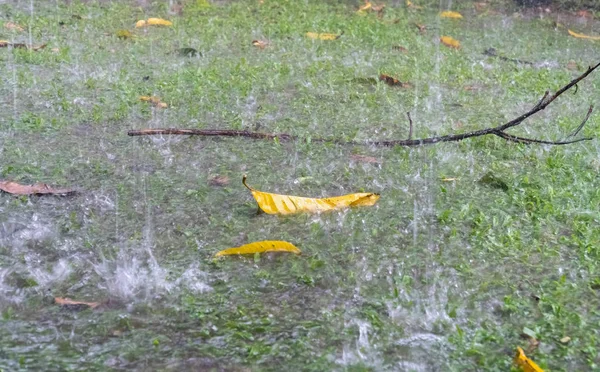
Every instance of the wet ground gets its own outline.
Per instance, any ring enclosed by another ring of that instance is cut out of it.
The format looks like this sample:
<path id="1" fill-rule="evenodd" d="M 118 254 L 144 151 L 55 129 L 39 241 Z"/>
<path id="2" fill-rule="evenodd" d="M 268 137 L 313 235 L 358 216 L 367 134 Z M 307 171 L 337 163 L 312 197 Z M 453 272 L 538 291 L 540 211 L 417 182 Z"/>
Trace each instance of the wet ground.
<path id="1" fill-rule="evenodd" d="M 600 294 L 600 147 L 597 139 L 562 147 L 513 144 L 492 136 L 419 148 L 388 148 L 315 142 L 310 139 L 326 137 L 342 140 L 399 139 L 408 137 L 407 111 L 412 112 L 414 138 L 468 131 L 504 123 L 532 108 L 547 89 L 554 91 L 598 61 L 598 42 L 568 36 L 566 28 L 588 35 L 600 35 L 598 21 L 575 14 L 516 10 L 505 6 L 415 2 L 422 10 L 390 3 L 381 17 L 375 12 L 358 16 L 355 4 L 264 0 L 227 3 L 187 2 L 181 11 L 170 3 L 46 3 L 18 1 L 0 4 L 1 21 L 22 25 L 23 31 L 1 28 L 0 40 L 48 46 L 40 50 L 1 48 L 0 178 L 28 184 L 39 182 L 78 189 L 74 197 L 21 197 L 0 193 L 0 369 L 9 370 L 457 370 L 509 370 L 515 346 L 529 347 L 521 333 L 533 335 L 541 343 L 527 354 L 543 367 L 555 371 L 594 370 L 599 364 Z M 243 173 L 257 190 L 321 198 L 355 192 L 380 192 L 377 206 L 330 213 L 281 217 L 256 214 L 256 203 L 241 182 Z M 596 74 L 510 133 L 547 140 L 562 140 L 582 121 L 590 104 L 597 104 L 600 75 Z M 127 130 L 163 127 L 248 130 L 290 133 L 303 139 L 295 142 L 177 136 L 127 137 Z M 300 256 L 276 254 L 213 260 L 216 251 L 259 240 L 288 240 L 303 250 Z M 172 20 L 173 27 L 134 29 L 135 21 L 155 16 Z M 55 305 L 54 297 L 101 303 L 96 307 Z M 600 120 L 593 114 L 581 135 L 600 137 Z M 305 32 L 344 33 L 334 41 L 310 40 Z M 413 87 L 390 86 L 376 80 L 381 73 L 393 76 Z M 159 96 L 169 106 L 163 109 L 138 100 L 143 95 Z M 437 42 L 445 34 L 461 41 L 461 49 L 451 49 Z M 450 8 L 463 14 L 463 20 L 440 19 L 439 12 Z M 179 48 L 196 48 L 198 56 L 180 55 Z M 118 38 L 118 30 L 131 30 L 133 38 Z M 269 42 L 263 50 L 252 45 L 253 39 Z M 483 54 L 490 47 L 506 59 Z"/>

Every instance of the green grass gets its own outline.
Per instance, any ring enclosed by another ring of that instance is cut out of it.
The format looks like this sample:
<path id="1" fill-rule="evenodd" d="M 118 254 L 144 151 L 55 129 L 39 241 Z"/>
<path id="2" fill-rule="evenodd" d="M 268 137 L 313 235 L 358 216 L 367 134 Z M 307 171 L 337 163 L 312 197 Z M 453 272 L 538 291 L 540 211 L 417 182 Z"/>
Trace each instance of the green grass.
<path id="1" fill-rule="evenodd" d="M 421 11 L 388 5 L 384 17 L 355 15 L 356 6 L 337 2 L 249 1 L 231 2 L 186 1 L 182 16 L 169 15 L 167 2 L 156 2 L 145 7 L 125 2 L 36 4 L 32 16 L 28 5 L 0 4 L 1 21 L 12 21 L 30 30 L 33 44 L 49 44 L 41 51 L 0 49 L 2 109 L 0 113 L 0 179 L 78 187 L 83 192 L 72 198 L 19 198 L 0 194 L 0 268 L 0 323 L 0 369 L 93 370 L 118 369 L 345 370 L 509 370 L 515 347 L 528 345 L 519 335 L 528 327 L 542 343 L 530 355 L 541 367 L 556 371 L 598 369 L 600 260 L 598 140 L 562 147 L 522 146 L 491 137 L 420 148 L 379 148 L 318 143 L 308 139 L 326 137 L 349 140 L 407 138 L 406 111 L 412 112 L 415 138 L 483 128 L 505 122 L 530 109 L 547 90 L 556 90 L 596 61 L 593 42 L 572 38 L 547 19 L 530 19 L 494 4 L 507 14 L 476 13 L 469 3 L 459 4 L 464 20 L 439 20 L 437 2 L 414 2 L 426 6 Z M 336 213 L 282 217 L 256 214 L 256 203 L 240 181 L 248 173 L 248 183 L 260 191 L 319 197 L 366 191 L 382 193 L 377 206 Z M 560 140 L 578 126 L 590 104 L 596 103 L 600 77 L 595 73 L 579 85 L 577 94 L 568 93 L 511 133 L 549 140 Z M 294 134 L 305 140 L 291 143 L 230 139 L 126 137 L 126 130 L 150 127 L 243 129 Z M 274 255 L 213 260 L 212 255 L 222 249 L 266 239 L 291 241 L 303 251 L 302 256 Z M 52 304 L 52 296 L 111 302 L 99 309 L 72 313 Z M 548 61 L 550 68 L 519 65 L 482 55 L 491 46 L 504 56 L 540 63 Z M 414 84 L 414 89 L 402 89 L 368 81 L 383 72 Z M 135 21 L 155 16 L 172 20 L 172 28 L 133 29 Z M 306 31 L 344 33 L 337 41 L 321 41 L 305 38 Z M 157 95 L 170 106 L 162 111 L 138 99 L 142 95 Z M 584 136 L 600 137 L 599 120 L 594 113 L 583 131 Z M 29 43 L 29 34 L 0 29 L 0 38 Z M 450 35 L 463 43 L 459 51 L 437 44 L 440 35 Z M 598 22 L 570 25 L 578 32 L 598 35 Z M 220 188 L 209 183 L 214 175 L 228 176 L 231 183 Z M 178 48 L 197 48 L 202 57 L 181 57 Z M 378 158 L 379 164 L 362 163 L 350 157 L 357 154 Z M 115 32 L 129 28 L 137 37 L 121 40 Z M 264 51 L 251 44 L 255 38 L 270 41 Z M 421 35 L 413 23 L 427 24 L 428 31 Z M 571 60 L 580 66 L 577 72 L 566 68 Z M 391 50 L 394 45 L 404 45 L 408 53 Z"/>

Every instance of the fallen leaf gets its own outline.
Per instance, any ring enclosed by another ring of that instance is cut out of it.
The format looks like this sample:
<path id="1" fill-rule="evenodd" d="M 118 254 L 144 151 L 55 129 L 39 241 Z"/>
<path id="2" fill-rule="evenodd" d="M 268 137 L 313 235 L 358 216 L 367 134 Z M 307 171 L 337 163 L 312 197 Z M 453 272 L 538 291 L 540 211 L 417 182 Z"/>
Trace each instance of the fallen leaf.
<path id="1" fill-rule="evenodd" d="M 402 82 L 395 78 L 388 75 L 382 74 L 379 76 L 379 80 L 382 81 L 391 86 L 399 86 L 403 88 L 411 88 L 412 86 L 413 85 L 407 82 Z"/>
<path id="2" fill-rule="evenodd" d="M 12 43 L 6 40 L 0 40 L 0 47 L 8 47 L 10 46 L 14 48 L 21 48 L 30 49 L 34 51 L 37 51 L 45 48 L 46 44 L 37 45 L 33 45 L 22 43 Z"/>
<path id="3" fill-rule="evenodd" d="M 218 257 L 228 255 L 235 255 L 250 254 L 268 252 L 289 252 L 299 254 L 302 252 L 291 243 L 283 241 L 261 241 L 240 246 L 240 247 L 231 248 L 220 251 L 215 254 L 215 257 Z"/>
<path id="4" fill-rule="evenodd" d="M 68 195 L 76 193 L 76 191 L 72 189 L 64 188 L 66 189 L 55 189 L 46 184 L 42 183 L 38 183 L 33 185 L 23 185 L 16 182 L 10 181 L 0 181 L 0 190 L 15 195 L 43 195 L 47 194 L 52 195 Z"/>
<path id="5" fill-rule="evenodd" d="M 456 181 L 459 179 L 457 178 L 442 178 L 441 181 L 446 182 L 451 182 Z"/>
<path id="6" fill-rule="evenodd" d="M 119 30 L 114 34 L 120 39 L 129 39 L 133 37 L 133 35 L 130 31 L 126 30 Z"/>
<path id="7" fill-rule="evenodd" d="M 484 2 L 476 2 L 473 4 L 475 8 L 478 12 L 482 12 L 483 11 L 487 8 L 488 4 Z"/>
<path id="8" fill-rule="evenodd" d="M 166 103 L 162 102 L 160 98 L 155 96 L 141 96 L 139 97 L 140 101 L 148 102 L 152 103 L 155 107 L 162 108 L 167 108 L 168 106 Z"/>
<path id="9" fill-rule="evenodd" d="M 147 23 L 148 25 L 167 26 L 172 26 L 172 22 L 164 19 L 158 18 L 148 18 Z"/>
<path id="10" fill-rule="evenodd" d="M 525 372 L 543 372 L 543 370 L 534 362 L 526 356 L 522 348 L 517 347 L 517 352 L 515 357 L 513 361 L 518 366 Z"/>
<path id="11" fill-rule="evenodd" d="M 590 11 L 586 10 L 581 10 L 577 12 L 576 13 L 577 16 L 589 19 L 593 19 L 594 17 L 592 13 Z"/>
<path id="12" fill-rule="evenodd" d="M 398 45 L 394 46 L 392 46 L 392 50 L 399 51 L 404 53 L 408 53 L 408 49 L 402 46 Z"/>
<path id="13" fill-rule="evenodd" d="M 22 32 L 24 31 L 24 28 L 17 24 L 12 22 L 7 22 L 3 25 L 6 29 L 15 31 Z"/>
<path id="14" fill-rule="evenodd" d="M 60 49 L 58 48 L 53 48 L 50 50 L 54 53 L 59 53 L 60 51 Z"/>
<path id="15" fill-rule="evenodd" d="M 56 297 L 54 299 L 55 304 L 68 307 L 77 307 L 81 306 L 88 307 L 93 309 L 99 306 L 101 304 L 97 302 L 91 302 L 75 301 L 68 298 L 64 298 Z"/>
<path id="16" fill-rule="evenodd" d="M 159 18 L 148 18 L 148 20 L 140 20 L 136 22 L 135 27 L 137 28 L 154 25 L 157 26 L 172 26 L 172 22 Z"/>
<path id="17" fill-rule="evenodd" d="M 572 60 L 568 62 L 566 66 L 568 70 L 577 70 L 579 69 L 578 64 L 574 61 Z"/>
<path id="18" fill-rule="evenodd" d="M 374 5 L 372 6 L 372 10 L 378 12 L 378 13 L 382 13 L 385 8 L 385 4 L 382 3 L 382 4 L 376 6 Z"/>
<path id="19" fill-rule="evenodd" d="M 225 186 L 229 184 L 229 177 L 226 176 L 216 175 L 209 180 L 209 184 L 212 186 Z"/>
<path id="20" fill-rule="evenodd" d="M 252 45 L 257 47 L 261 49 L 265 49 L 267 47 L 268 43 L 268 42 L 261 40 L 253 40 L 252 43 Z"/>
<path id="21" fill-rule="evenodd" d="M 532 330 L 526 327 L 525 327 L 520 335 L 521 338 L 527 340 L 528 342 L 527 353 L 531 353 L 532 352 L 539 347 L 540 341 L 535 337 L 537 337 L 536 333 Z"/>
<path id="22" fill-rule="evenodd" d="M 570 342 L 571 340 L 572 339 L 568 336 L 566 336 L 560 339 L 560 341 L 561 343 L 566 344 Z"/>
<path id="23" fill-rule="evenodd" d="M 358 13 L 365 12 L 371 9 L 372 5 L 372 4 L 369 0 L 365 0 L 365 4 L 361 6 L 357 12 Z"/>
<path id="24" fill-rule="evenodd" d="M 182 48 L 178 49 L 178 53 L 180 56 L 187 57 L 195 57 L 200 56 L 201 58 L 202 54 L 199 51 L 193 48 L 189 47 L 184 47 L 186 48 Z"/>
<path id="25" fill-rule="evenodd" d="M 375 204 L 379 198 L 379 194 L 373 193 L 358 193 L 321 199 L 275 194 L 258 191 L 252 188 L 246 184 L 246 177 L 244 174 L 243 183 L 251 192 L 261 210 L 268 214 L 280 214 L 284 215 L 302 212 L 312 212 L 316 213 L 333 210 L 356 206 L 371 206 Z"/>
<path id="26" fill-rule="evenodd" d="M 307 37 L 312 39 L 327 40 L 335 40 L 339 38 L 343 35 L 343 31 L 342 33 L 338 35 L 330 33 L 323 33 L 307 32 L 306 35 Z"/>
<path id="27" fill-rule="evenodd" d="M 460 19 L 464 18 L 463 17 L 460 13 L 452 11 L 444 11 L 440 13 L 440 17 L 443 18 Z"/>
<path id="28" fill-rule="evenodd" d="M 577 33 L 569 29 L 568 28 L 568 33 L 572 36 L 578 38 L 586 39 L 591 40 L 596 40 L 594 41 L 600 40 L 600 36 L 591 36 L 579 33 Z"/>
<path id="29" fill-rule="evenodd" d="M 425 33 L 427 29 L 427 26 L 422 24 L 415 23 L 414 25 L 417 27 L 420 33 Z"/>
<path id="30" fill-rule="evenodd" d="M 422 9 L 422 6 L 419 6 L 412 3 L 412 1 L 408 0 L 406 0 L 406 5 L 409 9 L 410 8 L 418 10 Z"/>
<path id="31" fill-rule="evenodd" d="M 442 36 L 440 39 L 441 43 L 445 45 L 452 48 L 459 49 L 460 47 L 460 42 L 457 40 L 449 36 Z"/>
<path id="32" fill-rule="evenodd" d="M 383 163 L 379 159 L 369 156 L 354 154 L 350 156 L 351 160 L 367 163 L 371 163 L 378 164 Z"/>

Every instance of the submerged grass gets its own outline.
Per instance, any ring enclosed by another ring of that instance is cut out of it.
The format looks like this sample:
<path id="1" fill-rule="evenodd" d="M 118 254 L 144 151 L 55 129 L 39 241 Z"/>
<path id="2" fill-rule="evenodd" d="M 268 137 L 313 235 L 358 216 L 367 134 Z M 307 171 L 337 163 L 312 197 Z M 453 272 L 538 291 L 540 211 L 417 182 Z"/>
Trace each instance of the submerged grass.
<path id="1" fill-rule="evenodd" d="M 382 20 L 374 14 L 357 15 L 353 6 L 331 2 L 263 1 L 218 2 L 188 1 L 181 16 L 170 16 L 167 1 L 141 7 L 132 2 L 36 3 L 34 10 L 15 3 L 0 5 L 4 20 L 18 23 L 31 33 L 0 30 L 0 39 L 49 44 L 41 51 L 0 49 L 0 63 L 4 66 L 0 89 L 3 98 L 0 176 L 5 179 L 79 187 L 83 192 L 75 198 L 17 198 L 0 194 L 0 307 L 4 332 L 0 332 L 0 369 L 198 369 L 333 370 L 509 370 L 516 345 L 528 346 L 519 336 L 526 329 L 542 342 L 530 356 L 544 368 L 567 371 L 598 368 L 600 313 L 599 145 L 597 140 L 565 147 L 521 146 L 490 137 L 418 149 L 351 147 L 310 142 L 313 137 L 349 139 L 406 138 L 408 131 L 405 112 L 413 115 L 415 138 L 464 131 L 498 124 L 530 109 L 547 89 L 556 90 L 597 60 L 590 42 L 571 38 L 549 20 L 511 13 L 477 12 L 467 3 L 459 4 L 464 20 L 440 20 L 436 4 L 418 10 L 389 5 Z M 382 194 L 377 206 L 336 213 L 282 217 L 256 215 L 256 204 L 240 181 L 246 172 L 255 187 L 277 193 L 321 197 L 364 191 Z M 596 97 L 600 78 L 596 74 L 513 133 L 550 140 L 562 138 L 577 126 Z M 306 139 L 295 143 L 174 137 L 128 138 L 125 131 L 149 127 L 218 128 L 290 133 Z M 218 250 L 266 239 L 291 241 L 303 251 L 300 257 L 278 254 L 213 261 Z M 100 309 L 72 313 L 51 304 L 51 296 L 109 302 Z M 135 21 L 155 16 L 172 20 L 172 28 L 132 29 Z M 371 80 L 384 73 L 414 84 L 412 89 L 395 88 Z M 482 54 L 490 46 L 506 57 L 534 62 L 533 66 L 508 62 Z M 307 32 L 345 33 L 336 41 L 318 41 L 304 37 Z M 161 110 L 138 100 L 141 95 L 157 95 L 170 107 Z M 461 40 L 461 50 L 450 50 L 437 42 L 442 34 Z M 592 115 L 583 135 L 600 136 L 597 115 Z M 597 22 L 575 23 L 581 32 L 595 33 Z M 209 181 L 216 175 L 229 177 L 230 183 L 217 187 Z M 180 56 L 179 48 L 198 49 L 198 57 Z M 263 51 L 251 45 L 255 38 L 270 42 Z M 135 37 L 123 40 L 116 33 L 131 29 Z M 366 163 L 351 155 L 373 156 L 378 162 Z M 420 34 L 414 23 L 427 24 L 427 33 Z M 406 53 L 391 49 L 398 44 L 408 49 Z"/>

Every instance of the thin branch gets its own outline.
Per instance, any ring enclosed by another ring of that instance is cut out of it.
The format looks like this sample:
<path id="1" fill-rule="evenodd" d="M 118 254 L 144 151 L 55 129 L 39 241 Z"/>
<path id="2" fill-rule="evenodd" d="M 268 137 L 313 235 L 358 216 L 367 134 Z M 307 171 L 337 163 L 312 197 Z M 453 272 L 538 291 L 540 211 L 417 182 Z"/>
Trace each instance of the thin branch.
<path id="1" fill-rule="evenodd" d="M 546 141 L 515 136 L 505 133 L 506 130 L 519 125 L 528 118 L 543 110 L 560 96 L 584 79 L 600 66 L 600 62 L 583 73 L 558 90 L 552 95 L 547 91 L 539 102 L 529 111 L 501 125 L 460 134 L 442 136 L 419 139 L 412 139 L 412 120 L 408 114 L 410 128 L 408 140 L 378 140 L 356 141 L 346 141 L 330 138 L 312 138 L 312 142 L 324 142 L 340 144 L 383 146 L 389 147 L 396 146 L 404 146 L 408 147 L 434 144 L 444 142 L 455 142 L 464 140 L 469 138 L 487 135 L 495 135 L 510 141 L 522 143 L 534 143 L 556 145 L 563 145 L 592 139 L 584 138 L 566 141 Z M 284 133 L 265 133 L 235 130 L 207 130 L 185 129 L 169 128 L 165 129 L 154 129 L 132 130 L 128 132 L 128 136 L 155 135 L 187 135 L 241 137 L 286 141 L 293 141 L 298 140 L 297 136 Z M 568 138 L 577 135 L 586 123 L 592 112 L 591 106 L 586 117 L 576 130 Z"/>
<path id="2" fill-rule="evenodd" d="M 568 138 L 576 136 L 579 132 L 584 126 L 590 117 L 593 111 L 593 105 L 590 105 L 586 116 L 582 122 L 578 127 L 572 134 L 567 137 Z"/>

